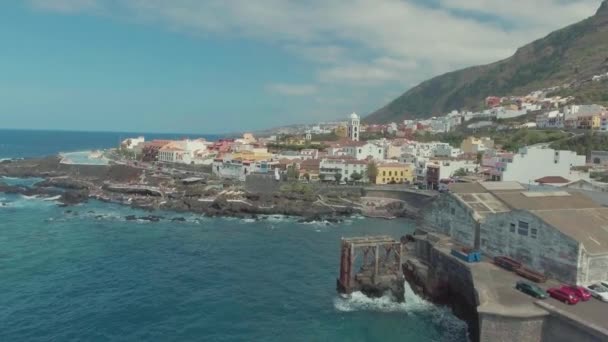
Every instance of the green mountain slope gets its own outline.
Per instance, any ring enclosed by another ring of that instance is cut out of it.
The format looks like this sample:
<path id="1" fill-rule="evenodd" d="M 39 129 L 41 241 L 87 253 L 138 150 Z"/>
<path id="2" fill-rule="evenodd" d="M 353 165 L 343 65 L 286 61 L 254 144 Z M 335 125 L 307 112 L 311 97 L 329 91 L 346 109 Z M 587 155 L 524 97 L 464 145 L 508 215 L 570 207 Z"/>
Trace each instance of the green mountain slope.
<path id="1" fill-rule="evenodd" d="M 608 0 L 604 1 L 595 15 L 578 23 L 552 33 L 547 36 L 521 48 L 512 56 L 504 60 L 488 65 L 472 67 L 442 75 L 424 82 L 408 91 L 384 107 L 366 117 L 364 121 L 371 123 L 397 122 L 407 118 L 425 118 L 446 113 L 455 109 L 479 109 L 487 96 L 525 95 L 530 91 L 568 83 L 572 83 L 571 95 L 577 96 L 579 91 L 583 93 L 588 86 L 598 86 L 581 80 L 588 80 L 595 75 L 608 72 Z M 608 83 L 602 82 L 606 90 L 608 94 Z M 600 99 L 605 97 L 600 93 Z"/>

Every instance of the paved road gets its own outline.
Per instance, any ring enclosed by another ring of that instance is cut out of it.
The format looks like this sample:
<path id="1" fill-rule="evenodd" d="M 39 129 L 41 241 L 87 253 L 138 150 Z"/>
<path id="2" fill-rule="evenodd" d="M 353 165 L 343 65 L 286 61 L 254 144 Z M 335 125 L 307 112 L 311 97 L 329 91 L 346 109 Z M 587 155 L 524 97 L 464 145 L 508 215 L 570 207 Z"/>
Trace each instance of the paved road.
<path id="1" fill-rule="evenodd" d="M 480 299 L 480 309 L 519 316 L 535 315 L 542 313 L 542 309 L 533 303 L 538 300 L 515 289 L 515 283 L 519 280 L 527 280 L 511 272 L 507 271 L 497 267 L 490 262 L 484 261 L 480 263 L 468 264 L 471 268 Z M 608 329 L 608 302 L 602 302 L 594 298 L 586 302 L 580 302 L 575 305 L 567 305 L 550 297 L 542 301 L 555 307 L 577 316 L 582 320 L 594 324 L 603 328 Z M 561 285 L 553 280 L 545 284 L 538 284 L 543 289 Z"/>
<path id="2" fill-rule="evenodd" d="M 608 302 L 602 302 L 592 297 L 588 302 L 580 302 L 575 305 L 568 305 L 552 298 L 545 300 L 545 302 L 567 312 L 577 316 L 584 320 L 597 325 L 606 329 L 608 329 Z"/>

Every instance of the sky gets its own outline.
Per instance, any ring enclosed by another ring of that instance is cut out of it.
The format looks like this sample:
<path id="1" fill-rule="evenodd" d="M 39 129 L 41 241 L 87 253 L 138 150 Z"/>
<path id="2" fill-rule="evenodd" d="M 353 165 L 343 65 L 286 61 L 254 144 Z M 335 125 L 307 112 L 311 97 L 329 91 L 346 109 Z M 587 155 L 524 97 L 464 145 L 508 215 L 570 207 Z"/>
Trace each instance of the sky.
<path id="1" fill-rule="evenodd" d="M 221 133 L 261 129 L 296 123 L 309 123 L 346 118 L 352 111 L 364 115 L 374 111 L 425 79 L 463 67 L 493 62 L 511 56 L 517 48 L 555 30 L 593 15 L 602 0 L 255 0 L 13 0 L 0 2 L 0 128 L 191 133 Z"/>

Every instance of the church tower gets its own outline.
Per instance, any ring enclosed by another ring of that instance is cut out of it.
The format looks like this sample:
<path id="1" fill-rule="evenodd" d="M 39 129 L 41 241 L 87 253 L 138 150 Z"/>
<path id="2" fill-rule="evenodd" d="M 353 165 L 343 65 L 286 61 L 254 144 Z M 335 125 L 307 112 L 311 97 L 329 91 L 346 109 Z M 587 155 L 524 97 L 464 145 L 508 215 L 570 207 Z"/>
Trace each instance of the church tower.
<path id="1" fill-rule="evenodd" d="M 360 120 L 359 116 L 355 113 L 350 114 L 350 121 L 348 125 L 348 138 L 353 141 L 359 141 L 360 131 Z"/>

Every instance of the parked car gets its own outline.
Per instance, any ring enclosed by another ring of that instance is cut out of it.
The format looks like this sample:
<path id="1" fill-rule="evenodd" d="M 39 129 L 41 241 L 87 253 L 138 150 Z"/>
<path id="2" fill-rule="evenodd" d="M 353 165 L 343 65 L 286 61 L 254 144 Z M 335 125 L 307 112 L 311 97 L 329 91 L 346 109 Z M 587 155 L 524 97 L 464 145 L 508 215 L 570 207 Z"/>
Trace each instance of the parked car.
<path id="1" fill-rule="evenodd" d="M 561 301 L 568 304 L 573 305 L 577 304 L 579 302 L 579 298 L 572 292 L 567 292 L 563 290 L 560 288 L 550 288 L 547 292 L 549 295 L 557 300 Z"/>
<path id="2" fill-rule="evenodd" d="M 587 287 L 588 292 L 589 291 L 592 296 L 599 300 L 606 302 L 608 302 L 608 288 L 605 287 L 600 284 L 593 284 L 588 286 Z"/>
<path id="3" fill-rule="evenodd" d="M 601 281 L 600 284 L 601 285 L 606 288 L 608 289 L 608 281 Z"/>
<path id="4" fill-rule="evenodd" d="M 540 299 L 545 299 L 548 297 L 546 292 L 543 289 L 536 285 L 532 283 L 525 281 L 517 281 L 515 288 L 518 290 L 531 296 Z"/>
<path id="5" fill-rule="evenodd" d="M 538 283 L 542 283 L 546 281 L 547 280 L 546 276 L 540 273 L 530 269 L 522 266 L 522 267 L 517 268 L 515 271 L 516 274 L 520 275 L 520 276 Z"/>
<path id="6" fill-rule="evenodd" d="M 505 269 L 510 271 L 514 271 L 519 268 L 523 266 L 522 265 L 521 263 L 515 260 L 508 257 L 502 256 L 497 256 L 499 257 L 494 257 L 494 264 Z"/>
<path id="7" fill-rule="evenodd" d="M 581 286 L 571 285 L 562 285 L 561 289 L 565 291 L 570 291 L 582 301 L 587 301 L 591 298 L 591 294 L 587 291 L 587 289 Z"/>

